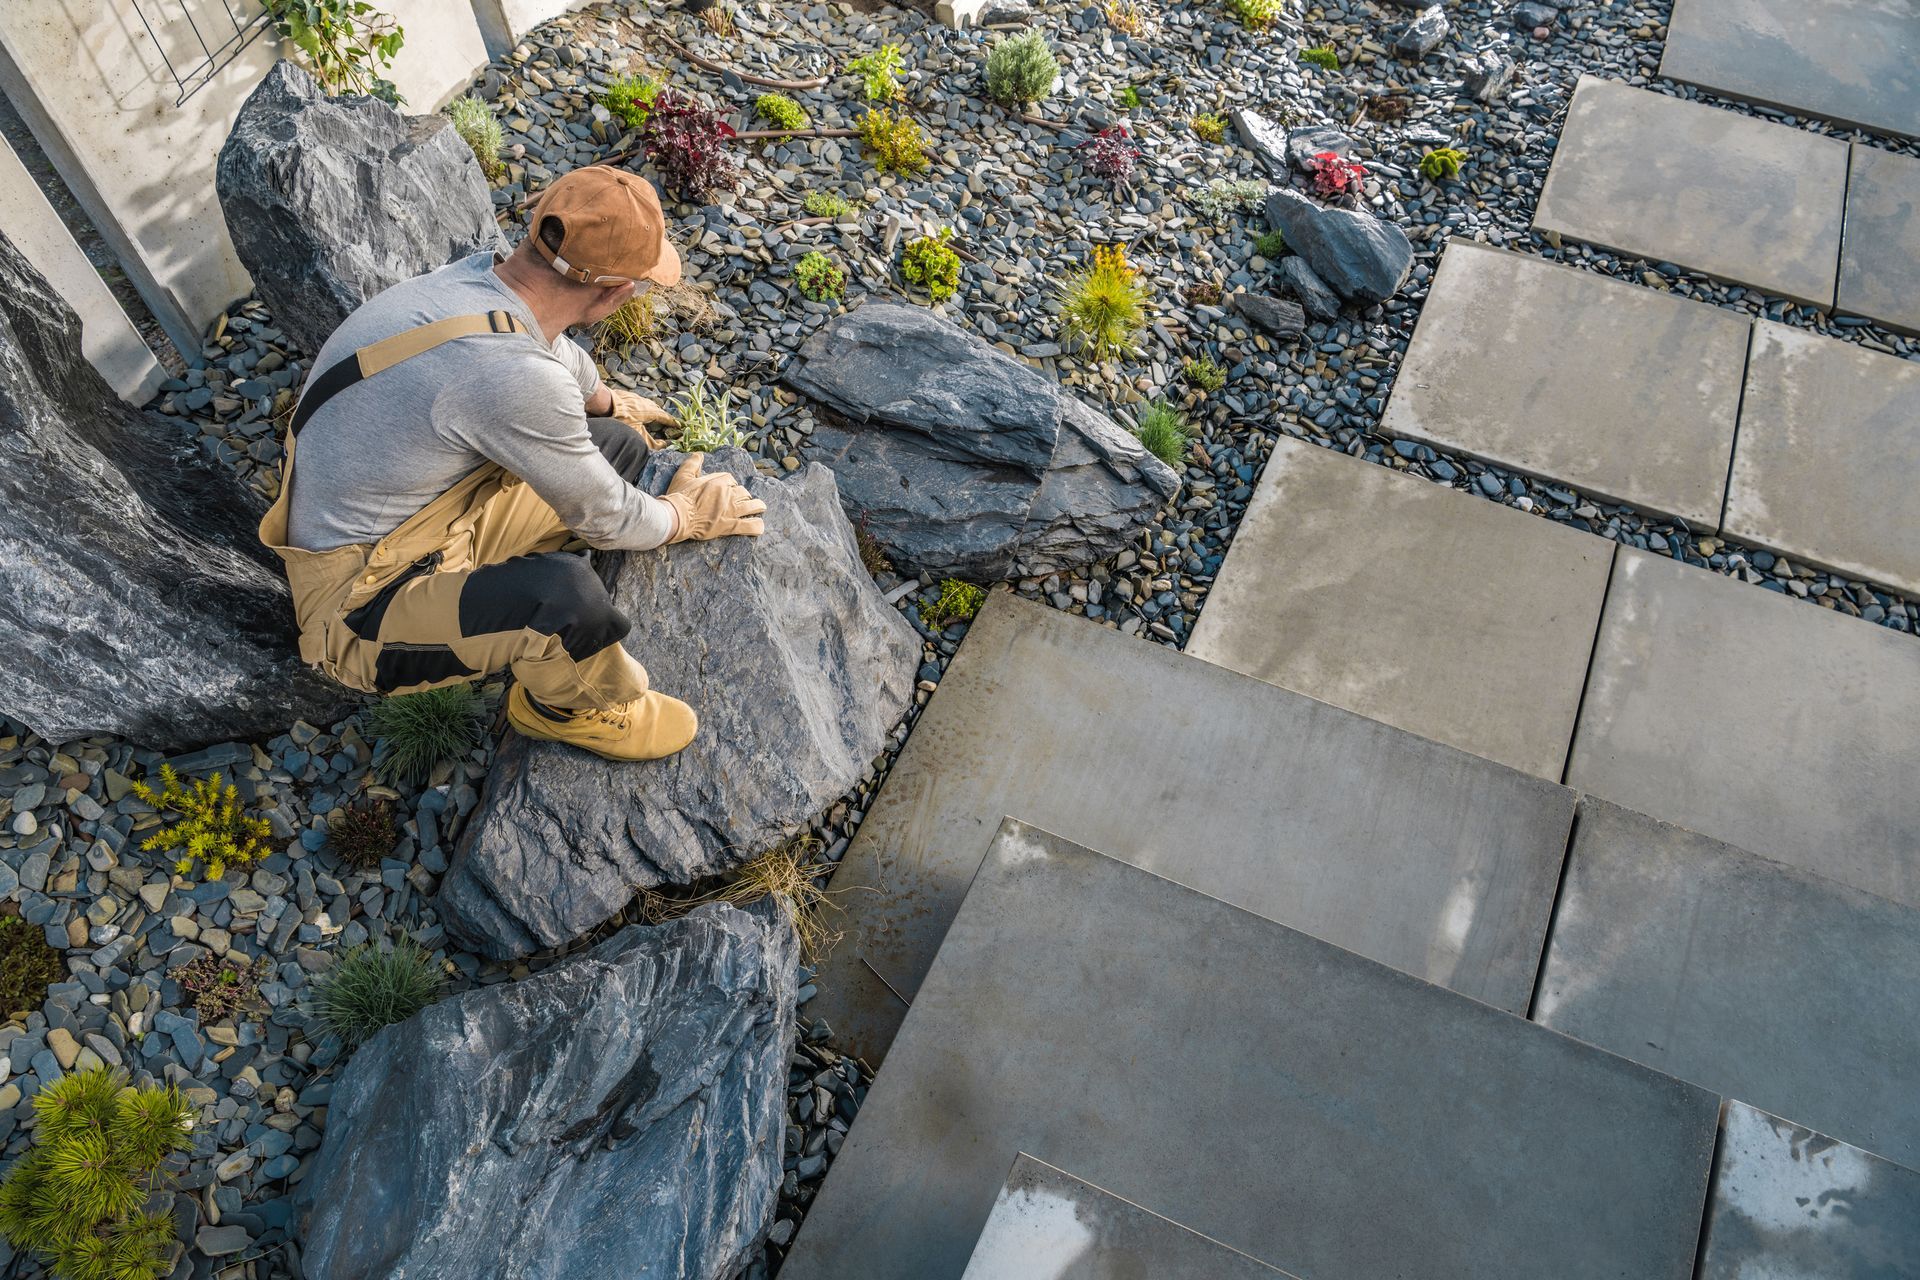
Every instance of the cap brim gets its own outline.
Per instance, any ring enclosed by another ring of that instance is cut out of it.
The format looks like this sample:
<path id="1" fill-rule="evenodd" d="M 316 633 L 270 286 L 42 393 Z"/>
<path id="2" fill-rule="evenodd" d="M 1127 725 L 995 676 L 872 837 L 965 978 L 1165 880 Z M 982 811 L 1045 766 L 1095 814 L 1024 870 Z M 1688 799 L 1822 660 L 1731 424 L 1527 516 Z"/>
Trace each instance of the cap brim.
<path id="1" fill-rule="evenodd" d="M 660 246 L 660 255 L 654 266 L 641 277 L 663 286 L 671 286 L 679 283 L 682 277 L 682 267 L 680 258 L 674 246 L 663 237 Z"/>

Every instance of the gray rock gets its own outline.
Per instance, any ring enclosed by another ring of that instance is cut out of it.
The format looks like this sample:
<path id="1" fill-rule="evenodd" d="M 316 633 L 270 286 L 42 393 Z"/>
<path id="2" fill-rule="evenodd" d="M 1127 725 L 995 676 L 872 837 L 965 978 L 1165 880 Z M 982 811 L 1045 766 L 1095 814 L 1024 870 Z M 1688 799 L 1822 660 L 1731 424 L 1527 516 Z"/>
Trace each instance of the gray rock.
<path id="1" fill-rule="evenodd" d="M 517 982 L 472 989 L 381 1031 L 350 1058 L 328 1106 L 325 1139 L 293 1194 L 306 1275 L 348 1280 L 405 1275 L 430 1280 L 493 1276 L 532 1280 L 651 1275 L 726 1280 L 747 1263 L 773 1216 L 781 1167 L 797 952 L 791 929 L 773 910 L 743 911 L 716 903 L 657 927 L 628 926 L 587 953 Z"/>
<path id="2" fill-rule="evenodd" d="M 1296 337 L 1304 330 L 1306 321 L 1305 313 L 1299 304 L 1246 292 L 1236 292 L 1227 299 L 1230 309 L 1246 318 L 1257 327 L 1278 338 L 1286 340 Z"/>
<path id="3" fill-rule="evenodd" d="M 1440 7 L 1442 0 L 1380 0 L 1383 5 L 1411 10 L 1423 10 Z"/>
<path id="4" fill-rule="evenodd" d="M 1229 115 L 1238 135 L 1244 144 L 1255 153 L 1270 176 L 1284 179 L 1289 175 L 1290 168 L 1287 156 L 1287 132 L 1278 124 L 1250 108 L 1234 108 Z"/>
<path id="5" fill-rule="evenodd" d="M 1296 253 L 1282 257 L 1275 270 L 1276 279 L 1293 297 L 1297 298 L 1308 313 L 1318 319 L 1331 319 L 1337 316 L 1341 305 L 1340 298 L 1330 290 L 1304 259 Z"/>
<path id="6" fill-rule="evenodd" d="M 1516 70 L 1514 61 L 1494 48 L 1487 48 L 1465 59 L 1460 64 L 1463 79 L 1462 90 L 1467 96 L 1482 102 L 1490 101 L 1504 93 L 1511 83 Z"/>
<path id="7" fill-rule="evenodd" d="M 300 715 L 329 724 L 350 706 L 344 692 L 310 673 L 297 659 L 289 594 L 275 558 L 256 539 L 260 505 L 170 421 L 126 406 L 81 354 L 81 321 L 38 272 L 0 234 L 0 511 L 0 652 L 0 709 L 56 744 L 90 733 L 110 733 L 150 747 L 169 750 L 215 739 L 267 736 Z"/>
<path id="8" fill-rule="evenodd" d="M 1352 139 L 1340 130 L 1322 125 L 1289 130 L 1285 149 L 1293 169 L 1301 173 L 1314 172 L 1314 156 L 1330 152 L 1343 157 L 1350 155 L 1354 147 Z"/>
<path id="9" fill-rule="evenodd" d="M 212 1257 L 224 1256 L 241 1252 L 252 1244 L 252 1237 L 244 1228 L 236 1225 L 228 1224 L 220 1226 L 201 1228 L 194 1238 L 195 1247 L 202 1253 Z"/>
<path id="10" fill-rule="evenodd" d="M 235 248 L 277 323 L 295 344 L 312 354 L 352 309 L 385 288 L 476 252 L 504 248 L 485 180 L 471 151 L 442 115 L 407 117 L 370 95 L 329 98 L 304 70 L 282 59 L 248 97 L 218 158 L 215 186 Z"/>
<path id="11" fill-rule="evenodd" d="M 1178 476 L 1103 415 L 1075 401 L 1046 376 L 920 306 L 875 301 L 836 319 L 808 340 L 782 380 L 836 413 L 816 427 L 811 442 L 833 469 L 850 512 L 902 572 L 982 580 L 1052 573 L 1097 561 L 1126 547 L 1178 489 Z"/>
<path id="12" fill-rule="evenodd" d="M 815 464 L 787 480 L 757 476 L 749 454 L 731 448 L 712 455 L 707 471 L 730 470 L 768 504 L 764 536 L 682 544 L 614 560 L 610 589 L 634 627 L 624 643 L 647 667 L 653 687 L 689 702 L 701 720 L 692 745 L 664 762 L 614 763 L 572 747 L 508 736 L 497 752 L 483 797 L 462 835 L 435 904 L 450 935 L 495 958 L 511 958 L 569 941 L 611 917 L 642 887 L 685 883 L 738 865 L 802 829 L 861 779 L 911 701 L 920 655 L 919 639 L 864 571 L 830 471 Z M 650 459 L 642 483 L 661 493 L 681 455 L 663 451 Z"/>
<path id="13" fill-rule="evenodd" d="M 977 16 L 976 21 L 979 26 L 1029 25 L 1034 17 L 1034 9 L 1029 0 L 990 0 Z"/>
<path id="14" fill-rule="evenodd" d="M 1287 243 L 1328 287 L 1348 301 L 1379 302 L 1391 297 L 1405 282 L 1412 268 L 1413 248 L 1403 230 L 1364 211 L 1323 208 L 1298 192 L 1282 189 L 1269 194 L 1265 208 L 1268 223 L 1283 233 Z"/>
<path id="15" fill-rule="evenodd" d="M 1439 45 L 1451 30 L 1449 20 L 1439 7 L 1425 10 L 1403 26 L 1391 37 L 1390 48 L 1396 54 L 1404 58 L 1416 59 L 1424 57 Z"/>
<path id="16" fill-rule="evenodd" d="M 1551 5 L 1531 0 L 1526 0 L 1513 8 L 1512 15 L 1514 26 L 1529 31 L 1543 27 L 1550 27 L 1557 22 L 1559 15 L 1558 9 Z"/>

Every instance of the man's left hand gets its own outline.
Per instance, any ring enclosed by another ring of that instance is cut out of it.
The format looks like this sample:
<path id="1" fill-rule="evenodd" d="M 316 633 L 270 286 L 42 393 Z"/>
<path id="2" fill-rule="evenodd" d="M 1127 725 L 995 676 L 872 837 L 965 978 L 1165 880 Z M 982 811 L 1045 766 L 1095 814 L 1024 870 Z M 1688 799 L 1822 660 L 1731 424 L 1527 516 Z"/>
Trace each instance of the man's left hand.
<path id="1" fill-rule="evenodd" d="M 677 418 L 657 402 L 624 389 L 609 388 L 613 402 L 612 416 L 639 431 L 651 449 L 663 448 L 663 443 L 652 435 L 648 428 L 652 426 L 670 427 L 679 425 Z"/>

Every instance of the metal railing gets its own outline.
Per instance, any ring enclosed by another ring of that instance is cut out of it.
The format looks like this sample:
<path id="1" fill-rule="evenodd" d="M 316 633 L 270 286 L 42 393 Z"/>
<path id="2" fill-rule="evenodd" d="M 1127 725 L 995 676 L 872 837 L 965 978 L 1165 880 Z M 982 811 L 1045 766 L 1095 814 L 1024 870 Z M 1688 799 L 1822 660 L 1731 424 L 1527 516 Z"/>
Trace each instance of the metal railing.
<path id="1" fill-rule="evenodd" d="M 189 8 L 191 0 L 127 0 L 155 45 L 178 90 L 174 106 L 180 106 L 272 25 L 265 8 L 250 0 L 205 0 L 200 21 Z M 202 56 L 197 61 L 176 63 L 163 32 L 179 32 L 184 27 L 192 41 L 180 40 L 189 59 L 196 44 Z M 247 9 L 256 10 L 247 17 Z"/>

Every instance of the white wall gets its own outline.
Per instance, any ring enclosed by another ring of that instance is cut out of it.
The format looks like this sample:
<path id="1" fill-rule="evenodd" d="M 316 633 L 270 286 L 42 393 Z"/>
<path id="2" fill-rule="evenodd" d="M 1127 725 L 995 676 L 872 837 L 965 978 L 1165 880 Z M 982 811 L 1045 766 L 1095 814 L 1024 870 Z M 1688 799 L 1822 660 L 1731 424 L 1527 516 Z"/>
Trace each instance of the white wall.
<path id="1" fill-rule="evenodd" d="M 584 6 L 593 0 L 472 0 L 472 5 L 481 26 L 496 46 L 496 53 L 503 52 L 524 37 L 527 32 L 545 21 Z"/>

